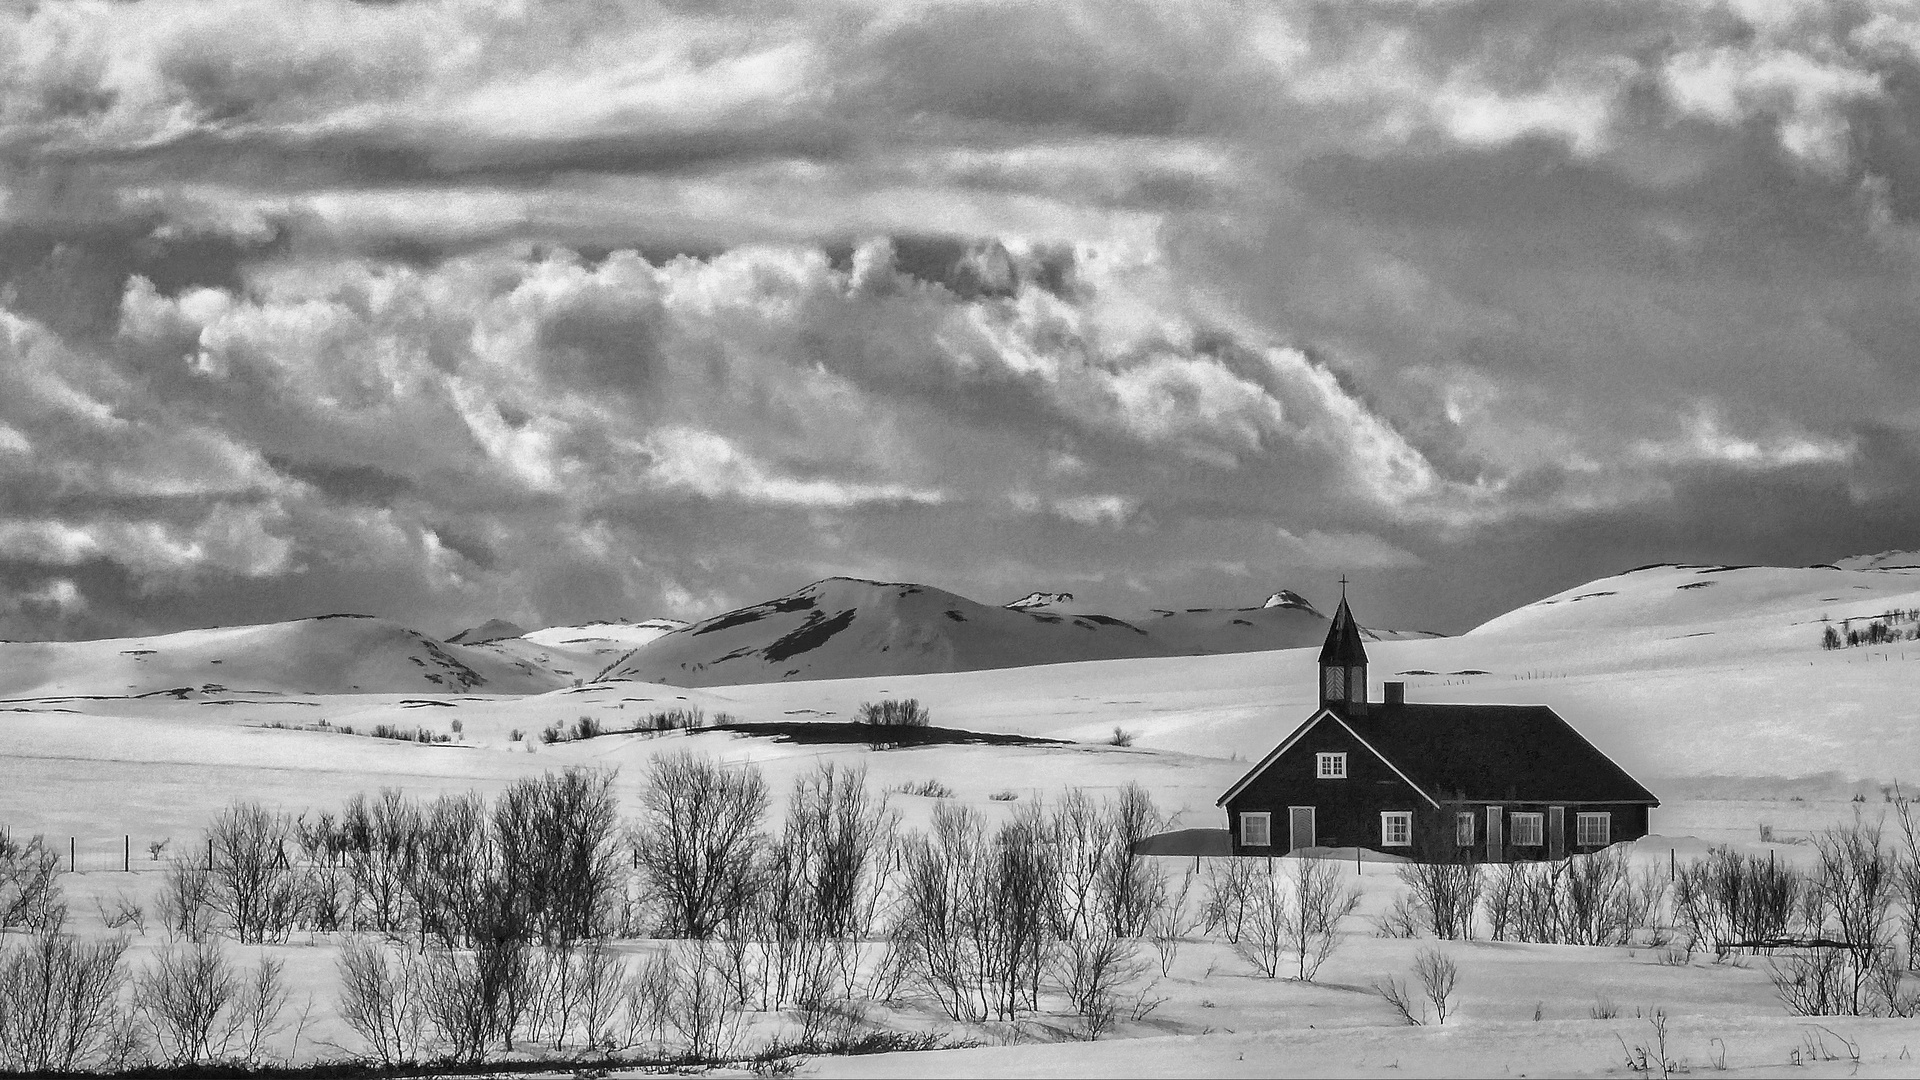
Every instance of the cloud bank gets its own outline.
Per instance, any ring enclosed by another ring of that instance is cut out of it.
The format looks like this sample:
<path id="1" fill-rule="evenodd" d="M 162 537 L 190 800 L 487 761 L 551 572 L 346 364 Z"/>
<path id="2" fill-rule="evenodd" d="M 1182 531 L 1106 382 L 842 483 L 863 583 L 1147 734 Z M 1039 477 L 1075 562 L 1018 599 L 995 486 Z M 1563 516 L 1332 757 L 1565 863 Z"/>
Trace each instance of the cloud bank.
<path id="1" fill-rule="evenodd" d="M 599 617 L 704 614 L 838 573 L 926 580 L 985 600 L 1066 588 L 1099 607 L 1245 602 L 1351 573 L 1375 621 L 1455 629 L 1575 581 L 1654 559 L 1808 562 L 1913 543 L 1920 437 L 1914 221 L 1920 214 L 1920 16 L 1895 3 L 1636 3 L 1575 7 L 1495 3 L 630 5 L 613 11 L 474 3 L 202 5 L 151 2 L 14 9 L 0 28 L 0 636 L 81 636 L 365 609 L 445 630 L 500 615 L 529 626 Z"/>

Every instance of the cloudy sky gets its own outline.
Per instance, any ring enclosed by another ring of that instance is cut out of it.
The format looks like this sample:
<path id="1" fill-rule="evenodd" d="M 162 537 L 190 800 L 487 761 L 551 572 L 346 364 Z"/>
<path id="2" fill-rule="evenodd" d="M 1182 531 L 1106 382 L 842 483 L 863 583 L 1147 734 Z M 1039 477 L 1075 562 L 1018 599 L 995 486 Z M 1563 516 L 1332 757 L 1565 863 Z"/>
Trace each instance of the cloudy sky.
<path id="1" fill-rule="evenodd" d="M 1282 586 L 1327 603 L 1346 572 L 1367 622 L 1455 631 L 1563 587 L 1649 561 L 1808 563 L 1920 542 L 1920 13 L 1904 2 L 889 3 L 147 3 L 8 4 L 0 31 L 0 636 L 74 638 L 362 610 L 443 633 L 497 615 L 533 625 L 615 617 L 702 616 L 838 574 L 932 583 L 987 602 L 1064 589 L 1097 611 L 1258 601 Z"/>

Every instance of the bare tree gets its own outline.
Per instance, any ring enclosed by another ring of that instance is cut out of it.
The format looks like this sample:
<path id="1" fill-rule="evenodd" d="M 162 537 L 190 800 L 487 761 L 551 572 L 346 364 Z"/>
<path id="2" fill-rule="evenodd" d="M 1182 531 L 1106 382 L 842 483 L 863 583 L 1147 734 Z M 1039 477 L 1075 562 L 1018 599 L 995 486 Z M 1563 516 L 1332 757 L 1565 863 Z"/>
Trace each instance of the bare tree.
<path id="1" fill-rule="evenodd" d="M 397 789 L 384 788 L 373 801 L 357 794 L 347 803 L 341 818 L 346 862 L 354 898 L 366 925 L 382 933 L 400 933 L 409 923 L 407 882 L 420 840 L 422 828 L 419 808 Z"/>
<path id="2" fill-rule="evenodd" d="M 1437 1024 L 1444 1025 L 1452 1010 L 1452 1001 L 1458 974 L 1454 960 L 1438 949 L 1429 947 L 1418 951 L 1415 960 L 1415 970 L 1427 999 L 1433 1006 Z"/>
<path id="3" fill-rule="evenodd" d="M 57 929 L 64 922 L 65 909 L 58 880 L 60 856 L 37 835 L 21 844 L 0 833 L 0 931 L 18 928 L 33 930 Z"/>
<path id="4" fill-rule="evenodd" d="M 162 926 L 169 938 L 198 943 L 213 933 L 213 897 L 214 883 L 211 871 L 198 859 L 185 854 L 177 854 L 169 858 L 157 904 Z"/>
<path id="5" fill-rule="evenodd" d="M 764 778 L 756 766 L 731 771 L 710 759 L 683 752 L 652 759 L 643 796 L 643 813 L 631 833 L 635 852 L 651 888 L 664 909 L 667 934 L 698 939 L 711 938 L 748 898 L 753 884 L 757 850 L 763 841 L 760 831 L 769 800 Z"/>
<path id="6" fill-rule="evenodd" d="M 1209 933 L 1220 932 L 1230 944 L 1238 944 L 1244 932 L 1250 908 L 1254 899 L 1254 889 L 1262 871 L 1256 860 L 1249 858 L 1209 859 L 1205 865 L 1205 899 L 1202 910 L 1202 924 Z"/>
<path id="7" fill-rule="evenodd" d="M 1430 852 L 1419 861 L 1404 863 L 1397 867 L 1396 874 L 1410 889 L 1417 907 L 1435 938 L 1473 938 L 1474 916 L 1482 892 L 1483 880 L 1480 868 L 1475 864 L 1457 857 L 1444 859 Z"/>
<path id="8" fill-rule="evenodd" d="M 115 1049 L 120 1040 L 118 999 L 128 976 L 122 959 L 126 944 L 121 940 L 85 944 L 71 935 L 43 929 L 12 948 L 0 949 L 0 1071 L 17 1072 L 69 1071 L 114 1066 Z"/>
<path id="9" fill-rule="evenodd" d="M 427 1022 L 422 1000 L 425 974 L 412 951 L 404 948 L 396 950 L 365 938 L 350 938 L 337 961 L 343 990 L 336 1009 L 345 1023 L 362 1038 L 384 1068 L 418 1061 Z"/>
<path id="10" fill-rule="evenodd" d="M 169 943 L 156 954 L 151 965 L 135 977 L 135 1008 L 165 1061 L 175 1065 L 211 1063 L 226 1058 L 235 1030 L 228 1022 L 232 1007 L 241 994 L 241 982 L 217 938 L 188 944 Z"/>
<path id="11" fill-rule="evenodd" d="M 270 811 L 257 803 L 244 802 L 232 804 L 217 814 L 209 827 L 212 885 L 209 897 L 211 906 L 228 921 L 241 943 L 285 940 L 297 909 L 297 880 L 286 848 L 294 833 L 293 820 L 284 814 Z"/>
<path id="12" fill-rule="evenodd" d="M 1337 864 L 1327 860 L 1301 858 L 1292 860 L 1289 874 L 1294 900 L 1285 926 L 1289 946 L 1297 958 L 1296 974 L 1300 981 L 1310 982 L 1339 945 L 1338 925 L 1357 908 L 1361 897 L 1358 887 L 1344 884 Z"/>

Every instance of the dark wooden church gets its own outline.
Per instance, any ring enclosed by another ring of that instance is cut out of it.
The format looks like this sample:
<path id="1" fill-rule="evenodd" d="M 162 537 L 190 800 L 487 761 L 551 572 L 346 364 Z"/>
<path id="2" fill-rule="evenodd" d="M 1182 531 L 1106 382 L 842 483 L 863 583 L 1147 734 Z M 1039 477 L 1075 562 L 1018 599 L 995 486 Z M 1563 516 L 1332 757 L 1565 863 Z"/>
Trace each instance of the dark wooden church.
<path id="1" fill-rule="evenodd" d="M 1402 682 L 1386 682 L 1383 702 L 1368 701 L 1367 658 L 1360 631 L 1343 595 L 1320 656 L 1321 707 L 1223 795 L 1234 854 L 1271 856 L 1310 847 L 1367 847 L 1429 861 L 1554 859 L 1647 835 L 1649 809 L 1659 804 L 1658 799 L 1546 706 L 1407 703 Z"/>

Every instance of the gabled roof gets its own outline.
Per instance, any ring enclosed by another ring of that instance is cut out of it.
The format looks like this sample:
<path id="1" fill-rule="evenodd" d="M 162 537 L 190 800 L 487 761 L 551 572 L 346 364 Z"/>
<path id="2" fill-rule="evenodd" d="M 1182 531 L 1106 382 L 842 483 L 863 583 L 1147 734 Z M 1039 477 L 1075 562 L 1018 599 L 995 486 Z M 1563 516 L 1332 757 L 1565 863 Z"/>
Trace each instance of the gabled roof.
<path id="1" fill-rule="evenodd" d="M 1354 667 L 1366 665 L 1367 659 L 1360 630 L 1343 595 L 1332 621 L 1319 660 L 1320 666 Z"/>
<path id="2" fill-rule="evenodd" d="M 1249 785 L 1316 723 L 1328 718 L 1339 723 L 1431 801 L 1613 802 L 1658 804 L 1659 800 L 1547 706 L 1432 704 L 1373 705 L 1364 716 L 1339 715 L 1325 710 L 1317 712 L 1221 798 L 1222 805 Z"/>

